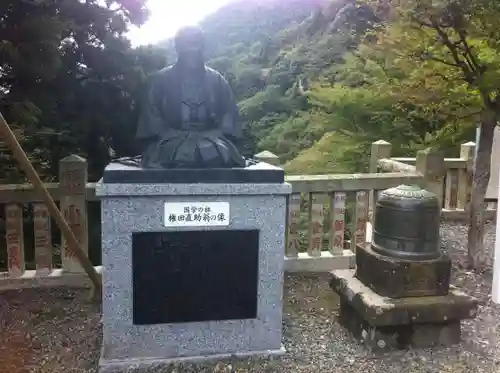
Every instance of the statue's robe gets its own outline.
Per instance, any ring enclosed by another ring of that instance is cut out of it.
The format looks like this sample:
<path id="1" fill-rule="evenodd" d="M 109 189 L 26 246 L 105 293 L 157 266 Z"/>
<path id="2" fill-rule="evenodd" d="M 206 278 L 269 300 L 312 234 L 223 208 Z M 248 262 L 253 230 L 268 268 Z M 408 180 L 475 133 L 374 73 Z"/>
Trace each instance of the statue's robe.
<path id="1" fill-rule="evenodd" d="M 207 66 L 198 76 L 182 78 L 179 66 L 175 65 L 166 68 L 152 75 L 141 109 L 136 138 L 144 144 L 143 163 L 144 167 L 165 167 L 186 168 L 209 167 L 243 167 L 246 163 L 232 142 L 242 137 L 242 127 L 240 123 L 237 106 L 231 88 L 223 76 Z"/>

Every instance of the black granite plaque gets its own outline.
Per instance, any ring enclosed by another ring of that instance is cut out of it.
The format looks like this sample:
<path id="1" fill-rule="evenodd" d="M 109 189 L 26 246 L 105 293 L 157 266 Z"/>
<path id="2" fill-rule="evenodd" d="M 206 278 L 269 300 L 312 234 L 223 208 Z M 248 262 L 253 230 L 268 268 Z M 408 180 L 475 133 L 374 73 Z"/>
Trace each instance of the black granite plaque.
<path id="1" fill-rule="evenodd" d="M 133 233 L 132 238 L 133 291 L 133 324 L 140 325 L 257 318 L 257 313 L 259 230 L 210 230 L 208 231 L 189 231 Z"/>

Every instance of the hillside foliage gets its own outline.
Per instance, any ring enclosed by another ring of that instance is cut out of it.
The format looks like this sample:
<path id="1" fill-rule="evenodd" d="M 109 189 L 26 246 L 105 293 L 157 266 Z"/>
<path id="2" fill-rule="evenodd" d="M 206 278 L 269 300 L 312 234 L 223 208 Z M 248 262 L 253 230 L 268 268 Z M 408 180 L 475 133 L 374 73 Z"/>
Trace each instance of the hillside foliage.
<path id="1" fill-rule="evenodd" d="M 109 160 L 108 150 L 114 137 L 117 150 L 127 152 L 128 142 L 119 140 L 123 130 L 134 126 L 134 105 L 138 90 L 146 75 L 165 64 L 165 52 L 157 48 L 130 48 L 130 43 L 124 36 L 130 24 L 140 25 L 146 20 L 147 14 L 144 0 L 127 0 L 105 1 L 90 0 L 83 2 L 74 0 L 32 1 L 0 0 L 1 23 L 0 32 L 0 110 L 15 130 L 22 144 L 39 171 L 47 180 L 57 175 L 57 164 L 59 159 L 72 153 L 80 154 L 88 159 L 92 177 L 96 177 Z M 15 182 L 23 178 L 5 148 L 2 152 L 2 178 L 7 182 Z"/>

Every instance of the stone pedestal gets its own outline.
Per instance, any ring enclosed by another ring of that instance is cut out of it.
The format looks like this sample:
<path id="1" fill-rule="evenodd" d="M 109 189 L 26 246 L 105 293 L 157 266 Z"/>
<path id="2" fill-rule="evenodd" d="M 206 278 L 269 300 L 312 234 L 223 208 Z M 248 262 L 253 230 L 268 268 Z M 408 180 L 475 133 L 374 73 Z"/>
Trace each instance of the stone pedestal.
<path id="1" fill-rule="evenodd" d="M 333 271 L 330 286 L 340 296 L 340 322 L 357 339 L 369 348 L 380 349 L 415 347 L 431 347 L 437 345 L 452 345 L 460 342 L 460 320 L 476 317 L 478 300 L 449 286 L 449 259 L 442 255 L 439 259 L 424 261 L 409 261 L 381 256 L 371 249 L 370 243 L 356 248 L 356 261 L 358 265 L 357 270 L 341 270 Z"/>
<path id="2" fill-rule="evenodd" d="M 451 262 L 448 256 L 440 251 L 439 232 L 440 203 L 436 195 L 416 186 L 402 185 L 382 192 L 375 208 L 375 221 L 371 243 L 356 246 L 356 270 L 333 271 L 330 286 L 340 297 L 340 321 L 356 338 L 369 347 L 377 349 L 415 347 L 429 347 L 437 345 L 450 345 L 460 342 L 460 320 L 476 316 L 478 300 L 450 287 Z"/>
<path id="3" fill-rule="evenodd" d="M 393 299 L 381 296 L 365 285 L 355 277 L 353 270 L 340 270 L 332 272 L 331 288 L 341 296 L 339 321 L 357 339 L 368 347 L 375 349 L 404 348 L 411 346 L 417 348 L 441 345 L 451 345 L 460 342 L 460 319 L 475 318 L 477 310 L 477 300 L 455 289 L 451 289 L 447 295 L 441 296 L 412 297 Z"/>
<path id="4" fill-rule="evenodd" d="M 133 167 L 111 164 L 106 170 L 96 190 L 102 201 L 103 327 L 103 343 L 100 371 L 139 365 L 147 366 L 187 359 L 221 358 L 237 355 L 270 354 L 282 353 L 282 310 L 286 207 L 286 199 L 292 187 L 285 183 L 282 169 L 266 164 L 258 164 L 242 171 L 220 170 L 205 174 L 205 181 L 196 178 L 196 170 L 139 170 Z"/>

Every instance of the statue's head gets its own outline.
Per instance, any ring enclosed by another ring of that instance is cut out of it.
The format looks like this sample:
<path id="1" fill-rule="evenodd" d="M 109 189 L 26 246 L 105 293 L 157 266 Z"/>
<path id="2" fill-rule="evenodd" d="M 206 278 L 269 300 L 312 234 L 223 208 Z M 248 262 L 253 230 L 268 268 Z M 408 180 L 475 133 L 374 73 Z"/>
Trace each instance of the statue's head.
<path id="1" fill-rule="evenodd" d="M 188 26 L 180 29 L 177 33 L 174 40 L 176 52 L 177 52 L 178 60 L 183 66 L 189 69 L 195 69 L 204 65 L 204 36 L 202 31 L 200 28 L 193 26 Z"/>

